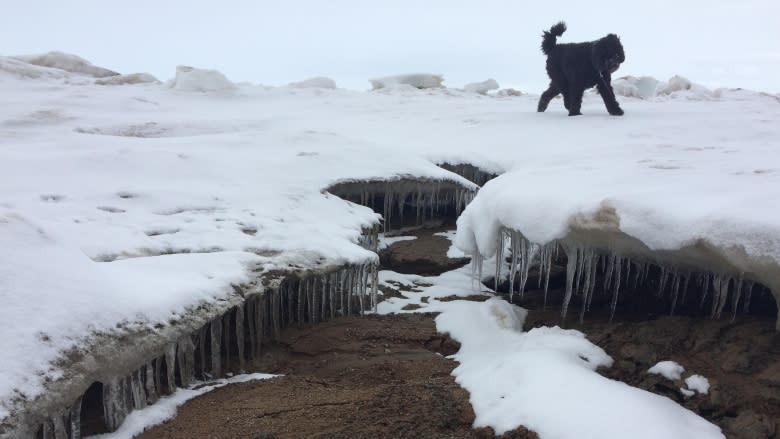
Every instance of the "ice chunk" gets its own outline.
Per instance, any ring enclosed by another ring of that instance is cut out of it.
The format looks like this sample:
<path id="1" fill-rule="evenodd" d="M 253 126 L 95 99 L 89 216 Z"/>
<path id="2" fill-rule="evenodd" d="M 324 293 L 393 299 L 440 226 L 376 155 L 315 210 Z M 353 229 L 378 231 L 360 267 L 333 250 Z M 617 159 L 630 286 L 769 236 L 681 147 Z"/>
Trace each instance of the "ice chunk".
<path id="1" fill-rule="evenodd" d="M 499 328 L 521 332 L 528 313 L 525 309 L 511 304 L 499 298 L 492 298 L 486 302 L 488 312 L 495 321 Z"/>
<path id="2" fill-rule="evenodd" d="M 374 90 L 386 88 L 394 88 L 401 85 L 405 85 L 420 89 L 440 88 L 444 79 L 442 75 L 423 73 L 418 73 L 414 74 L 406 74 L 383 77 L 369 80 Z"/>
<path id="3" fill-rule="evenodd" d="M 216 70 L 204 69 L 200 69 L 187 66 L 177 66 L 175 79 L 171 82 L 170 87 L 177 90 L 206 92 L 227 91 L 235 89 L 235 85 L 225 77 L 225 75 Z"/>
<path id="4" fill-rule="evenodd" d="M 149 83 L 159 83 L 160 81 L 152 75 L 147 73 L 135 73 L 131 74 L 111 76 L 106 78 L 98 79 L 94 82 L 99 85 L 127 85 Z"/>
<path id="5" fill-rule="evenodd" d="M 464 91 L 471 93 L 476 93 L 486 95 L 489 91 L 496 90 L 500 87 L 497 81 L 491 78 L 487 79 L 487 80 L 480 82 L 469 83 L 464 86 Z"/>
<path id="6" fill-rule="evenodd" d="M 709 390 L 710 386 L 709 382 L 707 378 L 697 374 L 689 377 L 685 379 L 685 383 L 689 390 L 693 390 L 701 394 L 707 394 Z"/>
<path id="7" fill-rule="evenodd" d="M 57 51 L 53 51 L 44 54 L 16 56 L 14 58 L 34 65 L 59 69 L 69 72 L 79 74 L 83 74 L 100 78 L 120 75 L 117 72 L 94 65 L 88 61 L 78 56 Z"/>
<path id="8" fill-rule="evenodd" d="M 661 375 L 670 380 L 677 380 L 681 379 L 681 375 L 685 370 L 683 366 L 678 363 L 673 361 L 668 360 L 666 361 L 661 361 L 656 364 L 649 369 L 648 368 L 648 373 Z"/>
<path id="9" fill-rule="evenodd" d="M 513 88 L 508 88 L 504 89 L 500 89 L 496 94 L 497 96 L 502 97 L 512 97 L 523 96 L 523 92 L 520 91 Z"/>
<path id="10" fill-rule="evenodd" d="M 298 88 L 314 88 L 333 89 L 337 88 L 336 83 L 333 79 L 325 77 L 314 77 L 299 82 L 295 82 L 288 84 L 289 87 Z"/>

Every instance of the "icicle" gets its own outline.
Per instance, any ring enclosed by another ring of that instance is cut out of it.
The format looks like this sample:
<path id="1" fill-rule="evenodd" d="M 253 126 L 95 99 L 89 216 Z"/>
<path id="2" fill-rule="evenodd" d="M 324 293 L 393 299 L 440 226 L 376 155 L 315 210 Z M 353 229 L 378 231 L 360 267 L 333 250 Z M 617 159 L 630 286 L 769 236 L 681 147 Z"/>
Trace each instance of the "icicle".
<path id="1" fill-rule="evenodd" d="M 719 290 L 717 294 L 717 306 L 714 313 L 714 318 L 718 319 L 722 316 L 722 311 L 728 299 L 729 285 L 731 281 L 731 277 L 726 276 L 721 280 L 721 284 Z"/>
<path id="2" fill-rule="evenodd" d="M 211 372 L 213 377 L 216 378 L 222 377 L 221 352 L 221 344 L 222 332 L 221 319 L 217 318 L 212 321 L 210 326 L 211 334 Z"/>
<path id="3" fill-rule="evenodd" d="M 659 280 L 659 287 L 656 293 L 656 298 L 661 298 L 666 285 L 667 273 L 668 275 L 667 270 L 665 266 L 661 266 L 660 269 L 661 270 Z"/>
<path id="4" fill-rule="evenodd" d="M 330 283 L 329 293 L 330 299 L 330 318 L 333 319 L 335 318 L 336 299 L 335 300 L 336 294 L 336 289 L 338 282 L 338 270 L 330 275 L 331 278 Z"/>
<path id="5" fill-rule="evenodd" d="M 298 283 L 297 296 L 297 322 L 300 327 L 304 320 L 304 315 L 305 311 L 304 304 L 305 297 L 304 286 L 305 282 L 302 278 Z"/>
<path id="6" fill-rule="evenodd" d="M 618 300 L 618 297 L 621 280 L 621 264 L 622 260 L 619 256 L 615 256 L 615 277 L 613 289 L 613 294 L 611 304 L 610 319 L 610 323 L 613 320 Z"/>
<path id="7" fill-rule="evenodd" d="M 564 321 L 568 310 L 568 306 L 572 296 L 574 283 L 574 279 L 576 274 L 576 269 L 578 265 L 578 258 L 579 248 L 575 246 L 571 246 L 566 249 L 568 261 L 567 259 L 566 289 L 563 302 L 561 316 Z"/>
<path id="8" fill-rule="evenodd" d="M 592 298 L 595 291 L 596 277 L 598 262 L 597 256 L 596 256 L 594 251 L 590 251 L 591 267 L 591 271 L 589 277 L 589 285 L 587 285 L 587 311 L 589 311 L 591 307 Z"/>
<path id="9" fill-rule="evenodd" d="M 752 281 L 745 281 L 745 287 L 746 295 L 744 303 L 743 312 L 745 313 L 749 313 L 750 307 L 750 303 L 751 301 L 754 284 Z"/>
<path id="10" fill-rule="evenodd" d="M 320 278 L 320 287 L 319 306 L 320 304 L 319 319 L 321 321 L 325 321 L 327 318 L 326 309 L 328 301 L 327 302 L 328 294 L 328 279 L 324 274 Z"/>
<path id="11" fill-rule="evenodd" d="M 610 285 L 614 270 L 615 260 L 616 256 L 612 255 L 607 255 L 607 260 L 608 264 L 606 268 L 605 274 L 604 285 L 604 292 L 607 292 L 609 289 L 609 285 Z"/>
<path id="12" fill-rule="evenodd" d="M 175 375 L 175 368 L 176 346 L 175 344 L 170 344 L 166 350 L 165 355 L 166 370 L 168 386 L 168 393 L 172 393 L 176 390 Z"/>
<path id="13" fill-rule="evenodd" d="M 360 311 L 360 315 L 363 315 L 365 310 L 364 303 L 364 296 L 366 281 L 366 277 L 367 273 L 365 273 L 365 265 L 360 265 L 358 273 L 358 295 Z"/>
<path id="14" fill-rule="evenodd" d="M 677 305 L 678 297 L 679 292 L 680 278 L 679 274 L 675 271 L 673 278 L 672 289 L 672 302 L 670 310 L 670 316 L 673 315 Z"/>
<path id="15" fill-rule="evenodd" d="M 347 311 L 347 315 L 352 315 L 352 307 L 355 279 L 356 274 L 354 271 L 354 267 L 348 267 L 347 270 L 346 298 Z"/>
<path id="16" fill-rule="evenodd" d="M 255 355 L 259 357 L 265 332 L 265 327 L 267 320 L 265 311 L 267 307 L 267 297 L 265 293 L 256 299 L 255 311 L 255 328 L 257 332 L 255 339 L 257 344 L 255 350 Z"/>
<path id="17" fill-rule="evenodd" d="M 372 283 L 371 290 L 372 302 L 372 306 L 373 312 L 377 313 L 378 303 L 378 280 L 379 270 L 377 265 L 372 265 Z"/>
<path id="18" fill-rule="evenodd" d="M 522 299 L 527 281 L 534 252 L 534 246 L 524 237 L 519 235 L 521 240 L 521 248 L 520 248 L 522 256 L 521 263 L 519 292 L 521 300 Z"/>
<path id="19" fill-rule="evenodd" d="M 70 409 L 70 430 L 71 434 L 70 439 L 81 439 L 81 415 L 82 397 L 78 397 L 72 405 Z"/>
<path id="20" fill-rule="evenodd" d="M 706 299 L 708 295 L 709 285 L 709 278 L 708 274 L 704 273 L 702 277 L 702 291 L 703 289 L 701 300 L 699 305 L 701 309 L 703 307 Z"/>
<path id="21" fill-rule="evenodd" d="M 224 347 L 224 351 L 222 355 L 224 358 L 223 369 L 226 373 L 230 371 L 231 367 L 230 362 L 232 353 L 231 332 L 233 328 L 231 321 L 231 312 L 229 309 L 223 316 L 223 322 L 222 326 L 223 330 L 223 337 L 224 341 L 222 344 Z"/>
<path id="22" fill-rule="evenodd" d="M 156 386 L 155 387 L 154 367 L 151 361 L 145 367 L 145 376 L 146 398 L 147 405 L 155 403 L 159 398 Z"/>
<path id="23" fill-rule="evenodd" d="M 582 284 L 583 273 L 585 270 L 584 266 L 586 258 L 585 255 L 587 251 L 583 248 L 580 255 L 578 259 L 578 264 L 576 268 L 576 272 L 577 272 L 575 280 L 574 293 L 576 294 L 582 292 L 581 284 Z"/>
<path id="24" fill-rule="evenodd" d="M 496 250 L 495 263 L 496 265 L 494 281 L 494 291 L 498 292 L 498 288 L 501 278 L 501 270 L 503 263 L 504 239 L 504 234 L 503 229 L 498 230 L 497 239 Z"/>
<path id="25" fill-rule="evenodd" d="M 164 394 L 161 380 L 162 376 L 162 367 L 163 357 L 159 357 L 154 360 L 153 380 L 155 388 L 156 388 L 159 395 L 161 396 Z"/>
<path id="26" fill-rule="evenodd" d="M 53 427 L 52 423 L 50 419 L 48 419 L 43 422 L 42 427 L 42 438 L 45 439 L 53 439 Z"/>
<path id="27" fill-rule="evenodd" d="M 185 335 L 180 338 L 177 344 L 177 360 L 182 387 L 188 387 L 193 380 L 194 370 L 194 352 L 195 348 L 192 339 L 189 335 Z"/>
<path id="28" fill-rule="evenodd" d="M 68 436 L 65 425 L 64 416 L 62 415 L 57 415 L 52 418 L 53 430 L 53 437 L 56 439 L 68 439 Z"/>
<path id="29" fill-rule="evenodd" d="M 735 321 L 737 313 L 739 303 L 742 293 L 743 284 L 744 280 L 744 273 L 741 273 L 736 281 L 734 291 L 732 305 L 732 313 L 731 324 Z"/>
<path id="30" fill-rule="evenodd" d="M 511 257 L 509 277 L 509 282 L 510 304 L 513 300 L 514 284 L 516 274 L 519 250 L 519 240 L 517 231 L 511 230 L 510 233 L 510 249 Z M 481 277 L 480 280 L 481 283 Z"/>
<path id="31" fill-rule="evenodd" d="M 125 403 L 126 399 L 123 379 L 113 378 L 103 385 L 103 406 L 104 418 L 107 429 L 111 432 L 116 431 L 126 417 L 128 410 Z"/>
<path id="32" fill-rule="evenodd" d="M 257 334 L 256 327 L 256 321 L 255 317 L 257 301 L 251 296 L 247 298 L 245 305 L 247 329 L 249 340 L 249 350 L 248 354 L 250 361 L 256 357 L 256 348 L 257 344 L 256 335 Z"/>
<path id="33" fill-rule="evenodd" d="M 137 410 L 145 408 L 147 405 L 147 397 L 143 386 L 143 382 L 141 374 L 142 370 L 138 369 L 131 374 L 131 389 L 132 403 L 133 409 Z"/>
<path id="34" fill-rule="evenodd" d="M 552 262 L 553 253 L 555 251 L 557 254 L 557 243 L 553 242 L 545 245 L 546 246 L 551 245 L 556 248 L 553 252 L 552 248 L 548 248 L 546 252 L 545 273 L 544 292 L 544 296 L 543 309 L 547 310 L 546 309 L 548 295 L 548 291 Z"/>

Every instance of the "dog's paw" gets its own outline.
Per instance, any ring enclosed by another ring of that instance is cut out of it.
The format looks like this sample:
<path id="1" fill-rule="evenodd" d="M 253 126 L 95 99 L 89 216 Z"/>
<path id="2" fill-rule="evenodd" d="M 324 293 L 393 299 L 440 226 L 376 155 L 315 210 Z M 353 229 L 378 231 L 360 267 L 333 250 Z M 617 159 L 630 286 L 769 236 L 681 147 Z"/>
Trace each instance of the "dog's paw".
<path id="1" fill-rule="evenodd" d="M 620 116 L 624 115 L 624 111 L 620 108 L 619 107 L 609 111 L 609 114 L 615 116 Z"/>
<path id="2" fill-rule="evenodd" d="M 583 114 L 580 112 L 569 112 L 568 116 L 580 116 Z"/>

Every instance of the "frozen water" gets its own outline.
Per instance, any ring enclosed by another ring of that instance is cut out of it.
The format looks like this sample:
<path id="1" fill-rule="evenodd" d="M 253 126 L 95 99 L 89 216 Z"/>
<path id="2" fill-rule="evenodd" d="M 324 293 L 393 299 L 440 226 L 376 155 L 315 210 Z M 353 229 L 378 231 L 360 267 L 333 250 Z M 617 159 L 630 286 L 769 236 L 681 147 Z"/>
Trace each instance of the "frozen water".
<path id="1" fill-rule="evenodd" d="M 307 79 L 302 81 L 290 83 L 288 86 L 294 88 L 309 88 L 332 89 L 336 89 L 336 83 L 333 79 L 325 77 L 320 76 Z"/>

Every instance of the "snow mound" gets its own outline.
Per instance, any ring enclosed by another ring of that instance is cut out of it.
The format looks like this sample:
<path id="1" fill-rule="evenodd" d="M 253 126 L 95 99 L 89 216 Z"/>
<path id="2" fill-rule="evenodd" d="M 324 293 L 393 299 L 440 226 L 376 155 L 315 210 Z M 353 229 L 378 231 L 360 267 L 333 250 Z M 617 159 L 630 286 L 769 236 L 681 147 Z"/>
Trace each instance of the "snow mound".
<path id="1" fill-rule="evenodd" d="M 337 89 L 336 83 L 333 79 L 325 77 L 314 77 L 299 82 L 295 82 L 288 84 L 289 87 L 296 88 L 312 88 L 333 89 Z"/>
<path id="2" fill-rule="evenodd" d="M 417 74 L 408 74 L 383 77 L 369 80 L 373 90 L 388 88 L 393 88 L 404 85 L 420 89 L 441 88 L 444 80 L 442 75 L 423 73 L 419 73 Z"/>
<path id="3" fill-rule="evenodd" d="M 27 63 L 39 66 L 60 69 L 68 72 L 87 75 L 99 78 L 120 75 L 117 72 L 104 68 L 96 66 L 84 59 L 75 55 L 57 51 L 53 51 L 45 54 L 16 56 L 15 58 Z"/>
<path id="4" fill-rule="evenodd" d="M 718 97 L 718 94 L 679 75 L 675 75 L 667 81 L 661 81 L 655 78 L 648 76 L 637 77 L 631 76 L 624 77 L 611 81 L 615 94 L 627 97 L 634 97 L 642 99 L 653 99 L 661 97 L 683 97 L 692 100 L 706 100 Z"/>
<path id="5" fill-rule="evenodd" d="M 680 380 L 682 374 L 685 370 L 683 366 L 673 361 L 661 361 L 649 369 L 648 368 L 648 373 L 661 375 L 670 380 Z"/>
<path id="6" fill-rule="evenodd" d="M 147 73 L 132 73 L 134 74 L 118 75 L 95 80 L 95 83 L 99 85 L 128 85 L 148 83 L 161 83 L 158 79 L 152 75 Z"/>
<path id="7" fill-rule="evenodd" d="M 206 69 L 200 69 L 181 65 L 176 67 L 176 76 L 170 85 L 170 88 L 183 91 L 211 92 L 235 90 L 235 85 L 227 79 L 224 74 L 216 70 Z"/>
<path id="8" fill-rule="evenodd" d="M 528 312 L 524 309 L 497 298 L 486 301 L 487 307 L 486 309 L 499 328 L 504 329 L 521 332 Z"/>
<path id="9" fill-rule="evenodd" d="M 469 83 L 464 86 L 464 91 L 471 93 L 477 93 L 482 95 L 486 95 L 489 91 L 496 90 L 500 87 L 497 81 L 491 78 L 487 79 L 487 80 L 480 82 Z"/>

